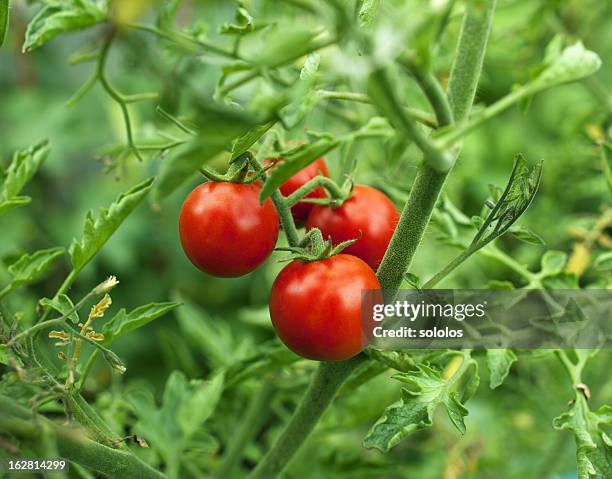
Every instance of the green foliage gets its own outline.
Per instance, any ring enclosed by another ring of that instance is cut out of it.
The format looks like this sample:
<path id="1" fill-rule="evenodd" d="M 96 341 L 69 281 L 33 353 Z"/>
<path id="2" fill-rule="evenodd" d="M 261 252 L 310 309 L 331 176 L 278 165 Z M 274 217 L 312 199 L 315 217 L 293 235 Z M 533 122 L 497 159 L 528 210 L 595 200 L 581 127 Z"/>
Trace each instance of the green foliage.
<path id="1" fill-rule="evenodd" d="M 24 254 L 17 260 L 8 267 L 8 271 L 12 278 L 11 282 L 7 287 L 9 291 L 22 285 L 35 281 L 44 273 L 45 273 L 57 258 L 65 253 L 64 248 L 59 247 L 44 250 L 40 250 L 31 254 Z"/>
<path id="2" fill-rule="evenodd" d="M 146 325 L 152 321 L 166 314 L 181 305 L 180 303 L 172 302 L 165 302 L 163 303 L 152 303 L 138 307 L 128 313 L 123 307 L 114 317 L 104 324 L 102 331 L 104 335 L 103 343 L 108 343 L 116 339 L 121 336 Z"/>
<path id="3" fill-rule="evenodd" d="M 510 349 L 489 349 L 486 353 L 487 366 L 490 373 L 490 380 L 489 380 L 491 389 L 494 389 L 500 386 L 504 381 L 508 375 L 511 367 L 518 359 L 515 353 Z"/>
<path id="4" fill-rule="evenodd" d="M 0 0 L 0 47 L 2 46 L 5 40 L 8 31 L 9 21 L 9 0 Z"/>
<path id="5" fill-rule="evenodd" d="M 28 25 L 22 51 L 27 52 L 39 47 L 48 41 L 63 33 L 84 29 L 97 24 L 105 20 L 107 13 L 107 7 L 104 3 L 100 4 L 90 0 L 52 0 L 45 5 L 35 16 Z"/>
<path id="6" fill-rule="evenodd" d="M 477 364 L 466 354 L 461 366 L 450 379 L 444 379 L 440 371 L 425 364 L 418 365 L 416 371 L 396 374 L 392 377 L 410 386 L 401 388 L 400 400 L 387 408 L 382 416 L 370 430 L 364 440 L 364 446 L 376 448 L 384 452 L 395 446 L 409 434 L 432 425 L 434 413 L 439 406 L 443 406 L 453 424 L 463 435 L 467 431 L 463 418 L 469 413 L 464 404 L 470 395 L 453 390 L 459 379 L 469 384 L 469 389 L 475 388 L 478 384 Z"/>
<path id="7" fill-rule="evenodd" d="M 149 192 L 153 184 L 153 177 L 139 184 L 122 194 L 107 208 L 101 208 L 97 215 L 90 211 L 86 217 L 81 240 L 73 240 L 69 249 L 73 270 L 78 272 L 89 262 L 108 240 L 126 218 L 140 203 Z"/>
<path id="8" fill-rule="evenodd" d="M 2 189 L 2 199 L 0 202 L 0 214 L 4 213 L 15 207 L 27 204 L 31 201 L 31 198 L 26 196 L 18 196 L 25 185 L 31 180 L 48 156 L 50 149 L 48 141 L 44 140 L 25 150 L 18 151 L 14 154 L 13 159 L 6 171 Z"/>

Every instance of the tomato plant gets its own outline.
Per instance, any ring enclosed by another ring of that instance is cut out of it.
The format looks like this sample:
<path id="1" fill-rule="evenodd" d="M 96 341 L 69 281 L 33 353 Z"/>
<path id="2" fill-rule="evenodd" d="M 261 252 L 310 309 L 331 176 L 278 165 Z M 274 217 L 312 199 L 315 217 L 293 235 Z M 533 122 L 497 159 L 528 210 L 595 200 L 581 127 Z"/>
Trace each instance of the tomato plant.
<path id="1" fill-rule="evenodd" d="M 333 361 L 349 359 L 363 350 L 371 334 L 371 325 L 362 318 L 361 297 L 363 290 L 376 290 L 381 288 L 374 273 L 362 260 L 348 254 L 339 254 L 329 258 L 308 262 L 295 260 L 283 268 L 273 284 L 270 295 L 270 315 L 277 334 L 288 347 L 301 356 L 311 359 Z"/>
<path id="2" fill-rule="evenodd" d="M 179 221 L 179 229 L 182 246 L 186 254 L 194 265 L 203 271 L 216 276 L 227 277 L 241 276 L 254 270 L 269 257 L 276 244 L 279 228 L 278 217 L 271 200 L 267 200 L 263 205 L 259 204 L 259 189 L 256 185 L 225 182 L 207 182 L 195 188 L 187 197 L 181 210 Z"/>
<path id="3" fill-rule="evenodd" d="M 238 1 L 0 0 L 0 469 L 9 461 L 64 458 L 71 464 L 58 478 L 335 478 L 605 479 L 612 477 L 610 352 L 607 327 L 592 335 L 578 327 L 609 323 L 609 292 L 612 285 L 612 135 L 610 2 L 591 0 L 244 0 Z M 440 318 L 431 297 L 487 294 L 512 313 L 512 300 L 534 298 L 538 319 L 524 332 L 490 314 L 476 323 L 455 313 Z M 461 322 L 466 330 L 486 326 L 495 340 L 411 343 L 405 337 L 365 339 L 362 330 L 371 313 L 384 331 L 410 332 L 428 323 L 418 314 L 404 324 L 394 308 L 414 311 L 434 305 L 436 333 Z M 368 286 L 381 293 L 388 304 L 369 305 L 359 293 Z M 585 295 L 601 314 L 592 314 L 570 295 Z M 513 342 L 517 337 L 535 341 L 543 336 L 552 340 L 525 348 Z"/>
<path id="4" fill-rule="evenodd" d="M 371 187 L 363 185 L 356 185 L 350 198 L 337 207 L 315 205 L 308 218 L 307 229 L 319 228 L 324 237 L 329 237 L 336 244 L 352 239 L 359 238 L 356 242 L 345 249 L 345 253 L 354 255 L 362 259 L 375 271 L 381 263 L 399 219 L 399 214 L 394 204 L 385 194 Z"/>

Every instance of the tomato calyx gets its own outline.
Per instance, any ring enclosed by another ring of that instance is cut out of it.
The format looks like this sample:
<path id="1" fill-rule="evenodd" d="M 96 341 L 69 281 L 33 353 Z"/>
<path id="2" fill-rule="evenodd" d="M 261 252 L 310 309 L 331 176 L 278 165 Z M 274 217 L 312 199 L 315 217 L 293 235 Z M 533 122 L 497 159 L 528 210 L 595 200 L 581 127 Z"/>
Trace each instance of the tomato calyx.
<path id="1" fill-rule="evenodd" d="M 357 238 L 352 239 L 339 243 L 335 247 L 330 239 L 324 239 L 320 230 L 315 228 L 308 231 L 297 246 L 279 247 L 275 251 L 284 251 L 292 253 L 291 256 L 284 261 L 300 260 L 304 262 L 313 262 L 331 257 L 341 253 L 344 249 L 358 241 L 361 237 L 361 231 Z"/>
<path id="2" fill-rule="evenodd" d="M 272 166 L 262 167 L 259 165 L 251 152 L 247 151 L 230 161 L 229 167 L 226 173 L 222 174 L 215 171 L 210 168 L 204 167 L 200 169 L 201 174 L 210 181 L 221 182 L 226 182 L 248 184 L 265 179 L 265 173 Z"/>

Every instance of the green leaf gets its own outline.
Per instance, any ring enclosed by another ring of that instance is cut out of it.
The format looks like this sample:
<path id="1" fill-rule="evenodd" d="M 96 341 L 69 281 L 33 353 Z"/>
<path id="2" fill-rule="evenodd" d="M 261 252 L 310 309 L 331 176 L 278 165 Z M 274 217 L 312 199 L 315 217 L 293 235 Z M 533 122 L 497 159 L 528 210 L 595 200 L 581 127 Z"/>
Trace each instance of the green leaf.
<path id="1" fill-rule="evenodd" d="M 604 479 L 612 477 L 612 443 L 606 433 L 602 430 L 601 425 L 610 424 L 612 420 L 612 410 L 609 406 L 605 406 L 594 412 L 589 409 L 587 402 L 583 395 L 579 394 L 570 410 L 554 419 L 553 426 L 557 429 L 568 429 L 575 435 L 577 464 L 579 479 Z"/>
<path id="2" fill-rule="evenodd" d="M 359 11 L 358 17 L 359 19 L 359 26 L 363 28 L 369 27 L 373 22 L 376 16 L 377 11 L 381 0 L 364 0 Z"/>
<path id="3" fill-rule="evenodd" d="M 482 224 L 478 225 L 479 229 L 470 246 L 474 250 L 478 250 L 508 231 L 529 206 L 533 200 L 540 184 L 542 172 L 542 161 L 538 162 L 532 169 L 528 167 L 523 157 L 519 154 L 515 159 L 511 175 L 503 192 Z"/>
<path id="4" fill-rule="evenodd" d="M 17 197 L 25 185 L 34 175 L 48 156 L 50 149 L 49 144 L 47 140 L 43 140 L 27 149 L 16 152 L 7 170 L 3 186 L 2 193 L 4 200 L 16 200 L 21 204 L 29 203 L 29 197 L 27 200 Z"/>
<path id="5" fill-rule="evenodd" d="M 153 201 L 158 202 L 173 192 L 181 185 L 196 173 L 205 163 L 210 161 L 219 154 L 230 149 L 234 140 L 244 135 L 255 125 L 260 123 L 253 118 L 241 112 L 211 105 L 199 105 L 200 113 L 197 123 L 199 130 L 196 138 L 175 149 L 171 155 L 165 159 L 160 170 L 159 177 L 153 192 Z"/>
<path id="6" fill-rule="evenodd" d="M 152 303 L 138 307 L 128 313 L 123 308 L 110 320 L 105 324 L 102 330 L 105 337 L 102 343 L 108 343 L 125 334 L 136 329 L 144 326 L 156 319 L 166 314 L 170 311 L 182 305 L 176 302 L 162 302 L 160 303 Z"/>
<path id="7" fill-rule="evenodd" d="M 526 243 L 536 245 L 544 245 L 546 244 L 543 238 L 539 235 L 530 229 L 524 226 L 520 225 L 514 225 L 507 231 L 517 239 Z"/>
<path id="8" fill-rule="evenodd" d="M 277 122 L 271 121 L 254 127 L 247 132 L 247 133 L 235 140 L 232 148 L 232 152 L 230 161 L 234 160 L 246 152 Z"/>
<path id="9" fill-rule="evenodd" d="M 567 261 L 567 255 L 565 252 L 549 250 L 543 255 L 541 259 L 541 270 L 540 274 L 543 276 L 552 276 L 557 275 L 562 272 L 564 268 Z"/>
<path id="10" fill-rule="evenodd" d="M 153 183 L 154 178 L 150 178 L 122 194 L 107 208 L 101 208 L 96 217 L 90 210 L 86 217 L 81 241 L 74 239 L 69 249 L 72 264 L 74 271 L 78 272 L 93 258 L 126 218 L 140 203 L 149 192 Z"/>
<path id="11" fill-rule="evenodd" d="M 340 140 L 334 138 L 322 137 L 317 139 L 312 143 L 300 145 L 288 151 L 281 153 L 284 161 L 280 163 L 271 171 L 269 176 L 264 185 L 260 194 L 260 202 L 265 201 L 269 196 L 292 176 L 340 144 Z"/>
<path id="12" fill-rule="evenodd" d="M 63 254 L 65 250 L 61 247 L 47 249 L 36 251 L 35 253 L 23 255 L 8 267 L 8 271 L 12 278 L 10 288 L 12 289 L 27 283 L 29 283 L 37 279 L 50 267 L 54 260 Z"/>
<path id="13" fill-rule="evenodd" d="M 244 6 L 241 1 L 238 4 L 235 15 L 235 23 L 224 23 L 219 29 L 219 33 L 229 35 L 236 35 L 241 36 L 253 32 L 255 28 L 253 17 Z"/>
<path id="14" fill-rule="evenodd" d="M 573 273 L 562 272 L 555 275 L 548 276 L 542 279 L 542 283 L 543 287 L 547 289 L 578 289 L 579 285 L 577 276 Z"/>
<path id="15" fill-rule="evenodd" d="M 301 57 L 315 50 L 317 46 L 317 33 L 307 28 L 301 28 L 295 25 L 274 28 L 265 38 L 265 48 L 259 48 L 249 53 L 251 62 L 261 66 L 273 68 L 284 64 Z"/>
<path id="16" fill-rule="evenodd" d="M 61 294 L 56 298 L 51 299 L 47 298 L 43 298 L 39 301 L 40 305 L 46 308 L 51 308 L 57 312 L 62 316 L 66 316 L 75 324 L 79 324 L 79 319 L 78 312 L 74 310 L 74 304 L 68 296 L 64 294 Z"/>
<path id="17" fill-rule="evenodd" d="M 8 365 L 9 363 L 8 353 L 6 344 L 0 344 L 0 364 Z"/>
<path id="18" fill-rule="evenodd" d="M 178 411 L 178 420 L 183 432 L 186 437 L 191 437 L 212 414 L 215 409 L 223 391 L 224 379 L 224 373 L 218 373 L 209 381 L 193 380 L 189 382 L 192 389 L 192 394 L 186 397 Z"/>
<path id="19" fill-rule="evenodd" d="M 486 358 L 487 366 L 490 372 L 490 388 L 495 389 L 501 385 L 508 375 L 512 364 L 517 361 L 516 354 L 510 349 L 487 349 L 486 354 Z"/>
<path id="20" fill-rule="evenodd" d="M 8 200 L 0 201 L 0 214 L 4 214 L 14 208 L 28 204 L 31 202 L 31 198 L 26 196 L 18 196 Z"/>
<path id="21" fill-rule="evenodd" d="M 596 269 L 603 271 L 608 271 L 612 270 L 612 251 L 608 251 L 601 254 L 596 258 L 593 264 Z"/>
<path id="22" fill-rule="evenodd" d="M 9 0 L 0 0 L 0 47 L 2 46 L 5 40 L 8 31 L 9 19 Z"/>
<path id="23" fill-rule="evenodd" d="M 62 33 L 83 29 L 102 22 L 106 19 L 107 11 L 101 7 L 105 3 L 100 4 L 89 0 L 51 0 L 36 14 L 27 26 L 23 51 L 28 52 L 44 44 L 49 40 Z"/>
<path id="24" fill-rule="evenodd" d="M 434 413 L 438 406 L 444 406 L 451 421 L 461 433 L 465 432 L 464 417 L 468 414 L 457 392 L 452 390 L 456 380 L 445 380 L 437 369 L 422 364 L 417 366 L 417 370 L 406 373 L 398 373 L 392 377 L 407 384 L 411 387 L 401 389 L 400 400 L 387 408 L 381 417 L 370 430 L 364 440 L 364 447 L 369 448 L 376 448 L 385 453 L 408 435 L 415 431 L 431 426 Z M 472 393 L 470 385 L 470 394 L 462 394 L 465 399 Z M 468 369 L 472 366 L 473 360 L 465 358 L 470 362 Z M 469 383 L 473 382 L 470 378 Z"/>
<path id="25" fill-rule="evenodd" d="M 309 80 L 315 77 L 319 69 L 320 63 L 320 54 L 316 52 L 313 52 L 306 57 L 306 60 L 300 72 L 300 81 Z"/>
<path id="26" fill-rule="evenodd" d="M 612 193 L 612 147 L 608 144 L 604 144 L 601 149 L 602 165 L 604 172 L 607 186 L 610 193 Z"/>
<path id="27" fill-rule="evenodd" d="M 551 63 L 533 82 L 529 84 L 529 88 L 532 93 L 544 89 L 560 84 L 577 80 L 588 76 L 596 72 L 601 66 L 601 60 L 597 54 L 584 48 L 582 42 L 578 41 L 574 45 L 567 47 L 561 51 L 555 59 L 550 58 L 546 59 Z M 549 57 L 554 53 L 550 51 L 547 53 Z"/>

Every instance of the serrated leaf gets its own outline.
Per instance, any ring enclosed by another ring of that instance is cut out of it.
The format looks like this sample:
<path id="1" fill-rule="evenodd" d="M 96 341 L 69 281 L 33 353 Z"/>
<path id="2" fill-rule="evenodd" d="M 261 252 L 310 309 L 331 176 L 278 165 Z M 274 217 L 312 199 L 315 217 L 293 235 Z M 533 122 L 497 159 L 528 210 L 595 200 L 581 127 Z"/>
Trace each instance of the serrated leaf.
<path id="1" fill-rule="evenodd" d="M 478 231 L 469 248 L 475 251 L 483 247 L 509 230 L 530 205 L 534 198 L 540 183 L 542 172 L 542 161 L 538 162 L 532 169 L 528 167 L 523 157 L 519 154 L 515 159 L 514 166 L 507 184 L 503 192 L 482 224 L 477 225 Z"/>
<path id="2" fill-rule="evenodd" d="M 74 239 L 69 249 L 72 264 L 74 271 L 78 272 L 93 258 L 126 218 L 140 203 L 149 192 L 155 178 L 150 178 L 132 188 L 128 191 L 118 196 L 116 200 L 107 208 L 101 208 L 95 217 L 92 211 L 88 212 L 85 221 L 82 237 L 80 241 Z"/>
<path id="3" fill-rule="evenodd" d="M 542 284 L 544 288 L 549 289 L 575 289 L 579 288 L 578 277 L 573 273 L 561 272 L 555 275 L 548 276 L 542 279 Z"/>
<path id="4" fill-rule="evenodd" d="M 29 200 L 20 200 L 17 196 L 38 170 L 48 156 L 50 149 L 49 144 L 47 140 L 43 140 L 27 149 L 19 151 L 15 153 L 11 162 L 7 169 L 2 191 L 4 200 L 17 200 L 20 202 L 29 202 Z"/>
<path id="5" fill-rule="evenodd" d="M 340 140 L 334 138 L 322 137 L 317 139 L 312 143 L 300 145 L 294 149 L 281 153 L 284 161 L 278 164 L 278 166 L 272 169 L 260 193 L 260 202 L 265 201 L 269 196 L 292 176 L 340 144 Z"/>
<path id="6" fill-rule="evenodd" d="M 391 448 L 398 444 L 403 438 L 415 431 L 431 426 L 434 413 L 438 406 L 443 406 L 447 412 L 451 421 L 461 433 L 465 433 L 465 424 L 463 418 L 468 414 L 462 402 L 468 399 L 473 392 L 473 378 L 478 375 L 471 376 L 467 382 L 469 391 L 465 391 L 460 395 L 452 389 L 456 380 L 445 380 L 441 375 L 440 371 L 424 364 L 419 364 L 416 369 L 407 373 L 398 373 L 392 377 L 409 385 L 409 388 L 402 388 L 399 401 L 388 407 L 380 418 L 369 431 L 364 440 L 364 447 L 369 448 L 376 448 L 383 452 L 387 452 Z M 471 367 L 472 359 L 464 358 L 464 361 L 469 361 Z"/>
<path id="7" fill-rule="evenodd" d="M 100 4 L 87 0 L 50 0 L 33 18 L 28 25 L 25 36 L 23 51 L 28 52 L 42 45 L 59 34 L 83 29 L 102 22 L 106 19 L 107 11 L 100 6 L 105 4 Z"/>
<path id="8" fill-rule="evenodd" d="M 8 31 L 9 17 L 9 0 L 0 0 L 0 47 L 2 46 L 5 40 Z"/>
<path id="9" fill-rule="evenodd" d="M 567 262 L 567 255 L 565 252 L 549 250 L 543 255 L 541 259 L 541 270 L 540 274 L 543 276 L 553 276 L 558 274 L 562 272 Z"/>
<path id="10" fill-rule="evenodd" d="M 510 349 L 487 349 L 486 354 L 486 360 L 490 375 L 490 379 L 489 381 L 491 389 L 495 389 L 501 385 L 508 375 L 512 364 L 517 361 L 516 354 Z"/>
<path id="11" fill-rule="evenodd" d="M 181 305 L 180 303 L 174 302 L 163 302 L 159 303 L 152 303 L 138 307 L 128 313 L 123 308 L 110 320 L 105 324 L 102 330 L 105 337 L 103 343 L 108 343 L 129 332 L 146 325 Z"/>
<path id="12" fill-rule="evenodd" d="M 574 44 L 563 49 L 555 59 L 550 58 L 546 59 L 551 63 L 531 84 L 530 90 L 538 91 L 542 89 L 549 88 L 556 85 L 581 79 L 594 73 L 601 67 L 601 60 L 597 54 L 584 48 L 583 43 L 579 41 Z M 552 54 L 552 51 L 546 53 Z"/>
<path id="13" fill-rule="evenodd" d="M 79 324 L 79 319 L 78 312 L 74 311 L 74 304 L 68 296 L 64 294 L 60 294 L 58 297 L 51 299 L 47 298 L 43 298 L 39 301 L 40 305 L 46 308 L 50 308 L 58 312 L 61 316 L 65 316 L 69 319 L 75 324 Z"/>
<path id="14" fill-rule="evenodd" d="M 63 254 L 65 250 L 61 247 L 47 249 L 36 251 L 35 253 L 23 255 L 8 267 L 8 271 L 12 278 L 10 287 L 11 289 L 36 280 L 40 276 L 50 267 L 54 260 Z"/>
<path id="15" fill-rule="evenodd" d="M 601 428 L 601 424 L 609 424 L 611 417 L 610 407 L 606 406 L 595 412 L 589 410 L 588 404 L 583 395 L 579 394 L 570 410 L 554 419 L 553 426 L 557 429 L 568 429 L 575 435 L 577 464 L 579 479 L 604 479 L 612 477 L 612 447 L 609 442 L 609 438 Z"/>

